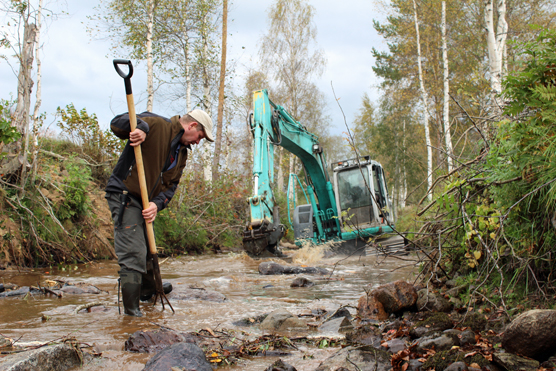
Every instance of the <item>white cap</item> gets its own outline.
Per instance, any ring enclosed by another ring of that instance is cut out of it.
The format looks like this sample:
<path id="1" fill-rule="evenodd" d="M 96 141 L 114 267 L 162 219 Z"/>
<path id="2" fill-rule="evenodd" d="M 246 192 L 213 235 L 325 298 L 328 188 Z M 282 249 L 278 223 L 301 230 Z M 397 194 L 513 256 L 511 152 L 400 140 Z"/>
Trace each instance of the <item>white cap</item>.
<path id="1" fill-rule="evenodd" d="M 213 125 L 212 120 L 208 114 L 204 111 L 199 109 L 195 109 L 187 114 L 194 119 L 202 126 L 206 136 L 206 139 L 211 142 L 214 142 L 214 138 L 212 133 Z"/>

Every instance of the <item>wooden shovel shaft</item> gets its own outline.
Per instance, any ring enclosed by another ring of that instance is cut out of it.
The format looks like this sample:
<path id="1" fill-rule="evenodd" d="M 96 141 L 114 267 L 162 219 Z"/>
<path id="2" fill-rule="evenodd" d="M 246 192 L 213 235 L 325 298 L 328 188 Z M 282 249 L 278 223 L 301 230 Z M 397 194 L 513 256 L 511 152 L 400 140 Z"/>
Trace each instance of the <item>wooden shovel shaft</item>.
<path id="1" fill-rule="evenodd" d="M 134 146 L 134 150 L 136 161 L 136 168 L 138 173 L 143 209 L 145 209 L 149 207 L 148 193 L 144 169 L 141 146 Z M 126 95 L 128 108 L 131 131 L 135 130 L 137 126 L 137 121 L 133 96 L 134 95 L 130 94 Z M 148 241 L 149 253 L 154 256 L 157 252 L 153 226 L 152 223 L 146 221 L 146 230 Z M 162 286 L 161 281 L 159 286 Z"/>

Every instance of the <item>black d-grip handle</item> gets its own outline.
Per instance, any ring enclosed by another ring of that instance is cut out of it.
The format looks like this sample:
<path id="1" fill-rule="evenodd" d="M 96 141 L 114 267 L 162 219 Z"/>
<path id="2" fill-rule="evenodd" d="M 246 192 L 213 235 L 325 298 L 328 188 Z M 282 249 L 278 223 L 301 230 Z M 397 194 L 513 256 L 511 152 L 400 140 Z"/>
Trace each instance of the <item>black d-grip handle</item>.
<path id="1" fill-rule="evenodd" d="M 131 82 L 131 78 L 133 74 L 133 68 L 132 64 L 130 60 L 122 59 L 114 59 L 113 62 L 115 68 L 117 72 L 124 80 L 125 85 L 126 95 L 131 95 L 132 93 Z M 120 69 L 119 65 L 123 65 L 123 64 L 127 65 L 129 69 L 128 73 L 126 74 Z"/>

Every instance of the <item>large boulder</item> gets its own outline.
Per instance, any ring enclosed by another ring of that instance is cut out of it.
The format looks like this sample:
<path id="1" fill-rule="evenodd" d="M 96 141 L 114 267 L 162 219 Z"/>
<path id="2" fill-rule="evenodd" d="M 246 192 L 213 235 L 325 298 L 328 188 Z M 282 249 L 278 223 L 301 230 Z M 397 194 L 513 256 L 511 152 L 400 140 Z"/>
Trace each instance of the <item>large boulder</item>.
<path id="1" fill-rule="evenodd" d="M 61 344 L 43 347 L 37 349 L 14 354 L 0 359 L 0 370 L 5 371 L 32 371 L 36 370 L 51 371 L 63 371 L 79 367 L 81 364 L 82 355 L 80 349 L 65 343 Z"/>
<path id="2" fill-rule="evenodd" d="M 134 333 L 126 340 L 124 348 L 127 351 L 141 353 L 155 353 L 160 351 L 166 347 L 176 343 L 185 342 L 194 343 L 195 341 L 193 337 L 186 333 L 182 333 L 166 328 L 162 328 L 158 329 L 141 331 L 141 330 Z"/>
<path id="3" fill-rule="evenodd" d="M 372 319 L 381 321 L 387 319 L 389 315 L 386 312 L 381 302 L 380 302 L 372 295 L 367 295 L 367 294 L 360 297 L 357 308 L 357 313 L 361 319 Z"/>
<path id="4" fill-rule="evenodd" d="M 391 354 L 383 350 L 375 348 L 371 346 L 355 347 L 350 346 L 340 350 L 321 363 L 315 371 L 359 370 L 362 371 L 390 371 L 392 367 L 390 357 L 391 359 Z"/>
<path id="5" fill-rule="evenodd" d="M 358 304 L 358 314 L 363 319 L 386 320 L 390 314 L 395 313 L 414 308 L 418 297 L 416 289 L 412 284 L 401 280 L 380 286 L 360 298 Z"/>
<path id="6" fill-rule="evenodd" d="M 387 313 L 395 313 L 414 307 L 418 297 L 415 287 L 411 284 L 402 280 L 397 281 L 380 286 L 372 291 L 372 295 L 383 305 L 384 309 Z"/>
<path id="7" fill-rule="evenodd" d="M 520 315 L 511 322 L 502 335 L 502 346 L 506 351 L 535 359 L 540 361 L 544 361 L 556 353 L 556 331 L 553 330 L 556 328 L 556 310 L 530 310 Z"/>
<path id="8" fill-rule="evenodd" d="M 190 343 L 177 343 L 165 348 L 148 361 L 143 370 L 146 371 L 167 371 L 174 368 L 182 370 L 193 371 L 213 371 L 210 363 L 206 360 L 204 352 L 197 345 Z"/>

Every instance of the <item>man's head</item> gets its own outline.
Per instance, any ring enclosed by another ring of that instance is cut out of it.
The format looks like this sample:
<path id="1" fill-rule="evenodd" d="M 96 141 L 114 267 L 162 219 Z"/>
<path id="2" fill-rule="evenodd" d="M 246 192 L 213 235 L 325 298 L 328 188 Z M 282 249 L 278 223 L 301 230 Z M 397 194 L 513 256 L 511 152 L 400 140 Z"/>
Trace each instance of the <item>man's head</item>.
<path id="1" fill-rule="evenodd" d="M 198 144 L 201 139 L 206 139 L 211 142 L 214 142 L 214 138 L 212 134 L 212 121 L 209 115 L 205 112 L 199 109 L 195 109 L 187 114 L 180 117 L 180 122 L 185 131 L 181 139 L 181 143 L 185 145 Z"/>

